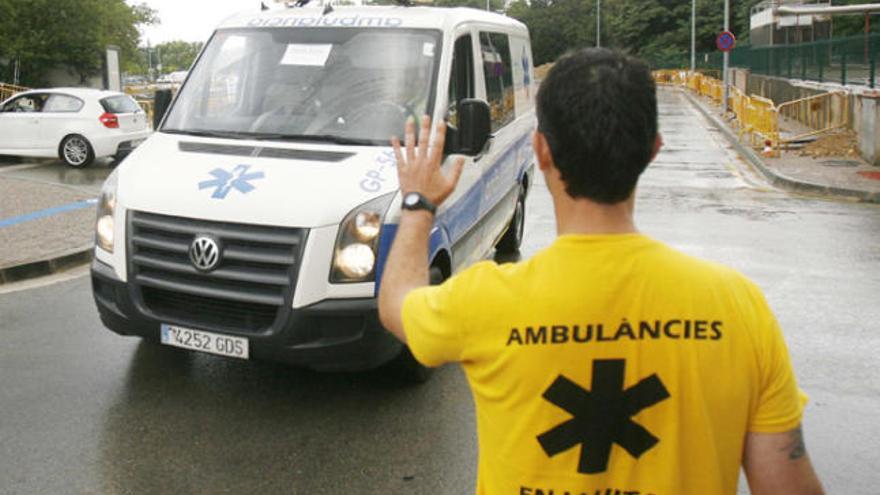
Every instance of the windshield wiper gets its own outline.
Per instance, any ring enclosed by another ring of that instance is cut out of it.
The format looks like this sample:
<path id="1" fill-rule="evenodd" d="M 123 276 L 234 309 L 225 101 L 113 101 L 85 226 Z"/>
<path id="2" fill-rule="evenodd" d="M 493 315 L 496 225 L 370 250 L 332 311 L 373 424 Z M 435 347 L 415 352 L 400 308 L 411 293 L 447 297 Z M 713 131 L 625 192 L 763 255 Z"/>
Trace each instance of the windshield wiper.
<path id="1" fill-rule="evenodd" d="M 360 138 L 351 138 L 327 134 L 322 135 L 300 134 L 275 134 L 267 133 L 265 134 L 255 134 L 250 138 L 260 140 L 293 141 L 303 141 L 326 142 L 342 145 L 364 145 L 371 146 L 388 144 L 387 141 L 376 140 Z"/>
<path id="2" fill-rule="evenodd" d="M 368 146 L 387 145 L 388 141 L 375 140 L 359 138 L 350 138 L 334 135 L 287 134 L 213 130 L 187 129 L 162 129 L 160 132 L 172 134 L 177 134 L 197 136 L 245 140 L 249 139 L 254 140 L 279 141 L 302 141 L 325 142 L 342 145 L 364 145 Z"/>
<path id="3" fill-rule="evenodd" d="M 200 137 L 210 137 L 230 139 L 253 139 L 249 133 L 233 131 L 207 130 L 189 129 L 164 129 L 164 128 L 159 131 L 163 133 L 197 136 Z"/>

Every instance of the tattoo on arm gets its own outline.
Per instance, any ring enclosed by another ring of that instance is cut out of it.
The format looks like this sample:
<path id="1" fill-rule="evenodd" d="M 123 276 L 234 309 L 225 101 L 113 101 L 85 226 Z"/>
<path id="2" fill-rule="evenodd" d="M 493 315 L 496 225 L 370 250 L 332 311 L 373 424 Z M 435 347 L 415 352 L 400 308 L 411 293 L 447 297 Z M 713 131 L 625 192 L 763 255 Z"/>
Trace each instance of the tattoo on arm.
<path id="1" fill-rule="evenodd" d="M 806 448 L 803 436 L 802 427 L 798 426 L 797 428 L 789 432 L 789 441 L 786 446 L 779 450 L 782 452 L 787 452 L 789 460 L 798 460 L 806 455 Z"/>

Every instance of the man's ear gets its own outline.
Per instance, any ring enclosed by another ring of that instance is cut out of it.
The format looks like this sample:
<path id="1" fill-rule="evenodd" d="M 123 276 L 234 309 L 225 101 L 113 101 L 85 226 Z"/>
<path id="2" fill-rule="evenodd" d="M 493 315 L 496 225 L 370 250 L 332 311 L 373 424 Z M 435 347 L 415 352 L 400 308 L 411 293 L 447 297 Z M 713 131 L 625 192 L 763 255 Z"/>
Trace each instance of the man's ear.
<path id="1" fill-rule="evenodd" d="M 663 140 L 662 135 L 659 131 L 656 136 L 654 145 L 650 161 L 653 161 L 662 148 L 664 143 Z"/>
<path id="2" fill-rule="evenodd" d="M 545 136 L 540 132 L 536 130 L 533 134 L 533 146 L 538 163 L 539 169 L 543 172 L 547 172 L 553 165 L 553 160 L 551 152 Z"/>

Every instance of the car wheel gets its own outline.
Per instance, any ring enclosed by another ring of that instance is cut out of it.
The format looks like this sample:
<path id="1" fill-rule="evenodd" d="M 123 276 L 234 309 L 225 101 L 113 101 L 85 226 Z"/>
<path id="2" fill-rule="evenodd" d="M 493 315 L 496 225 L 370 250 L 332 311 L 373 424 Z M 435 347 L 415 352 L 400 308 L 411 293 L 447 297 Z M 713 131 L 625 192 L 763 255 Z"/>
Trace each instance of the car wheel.
<path id="1" fill-rule="evenodd" d="M 394 374 L 398 376 L 402 382 L 413 384 L 421 384 L 427 382 L 434 370 L 421 364 L 412 354 L 408 346 L 404 346 L 399 354 L 391 363 L 391 368 Z M 431 266 L 429 274 L 431 285 L 440 285 L 446 278 L 440 268 L 436 266 Z"/>
<path id="2" fill-rule="evenodd" d="M 85 137 L 78 135 L 69 135 L 62 140 L 59 149 L 60 158 L 69 166 L 76 168 L 85 167 L 92 163 L 95 157 L 93 148 L 89 142 Z"/>
<path id="3" fill-rule="evenodd" d="M 518 197 L 514 214 L 509 224 L 505 233 L 496 245 L 497 252 L 501 254 L 511 254 L 516 253 L 519 249 L 523 239 L 525 219 L 525 195 L 522 188 Z"/>

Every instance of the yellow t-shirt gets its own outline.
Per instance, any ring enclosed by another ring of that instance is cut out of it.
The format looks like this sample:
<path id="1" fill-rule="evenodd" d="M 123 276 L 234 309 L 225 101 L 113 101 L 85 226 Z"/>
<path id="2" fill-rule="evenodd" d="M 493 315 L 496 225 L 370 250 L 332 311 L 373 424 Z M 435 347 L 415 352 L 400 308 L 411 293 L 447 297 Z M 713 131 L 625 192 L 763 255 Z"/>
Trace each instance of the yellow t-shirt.
<path id="1" fill-rule="evenodd" d="M 624 235 L 566 235 L 528 261 L 500 266 L 490 262 L 478 263 L 439 286 L 419 289 L 407 296 L 403 310 L 405 332 L 414 357 L 430 367 L 453 361 L 462 363 L 475 399 L 480 452 L 477 487 L 479 495 L 625 495 L 735 494 L 746 432 L 784 432 L 799 426 L 806 398 L 798 389 L 781 331 L 759 288 L 730 268 L 692 258 L 640 234 Z"/>

